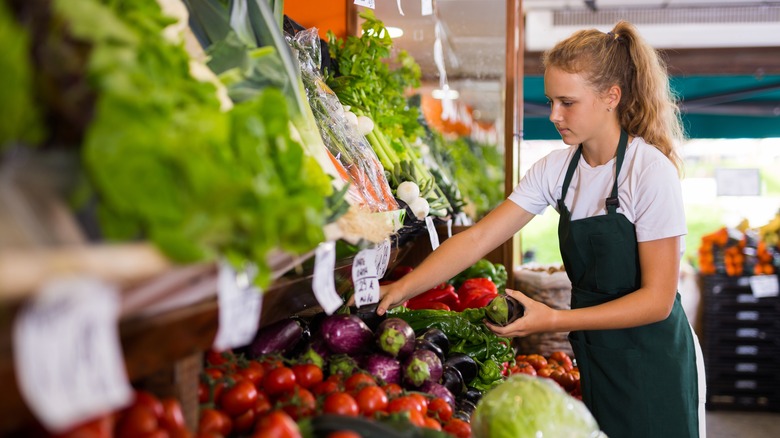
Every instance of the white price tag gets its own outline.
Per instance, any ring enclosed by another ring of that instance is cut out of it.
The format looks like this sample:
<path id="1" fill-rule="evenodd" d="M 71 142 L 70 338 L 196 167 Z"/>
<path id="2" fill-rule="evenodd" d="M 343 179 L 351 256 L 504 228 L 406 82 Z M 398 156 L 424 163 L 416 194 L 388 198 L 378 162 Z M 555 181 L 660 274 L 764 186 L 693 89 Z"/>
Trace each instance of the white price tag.
<path id="1" fill-rule="evenodd" d="M 120 306 L 119 294 L 115 288 L 95 279 L 87 278 L 73 278 L 54 281 L 44 286 L 40 293 L 20 310 L 13 327 L 14 367 L 21 394 L 35 416 L 51 432 L 60 432 L 86 420 L 126 406 L 132 401 L 132 390 L 129 384 L 120 345 L 117 324 Z"/>
<path id="2" fill-rule="evenodd" d="M 250 269 L 240 272 L 236 272 L 229 263 L 222 261 L 219 266 L 218 279 L 218 291 L 219 323 L 216 337 L 213 344 L 213 348 L 218 351 L 222 351 L 247 345 L 251 342 L 258 330 L 262 306 L 262 291 L 252 283 L 255 274 Z"/>
<path id="3" fill-rule="evenodd" d="M 777 275 L 761 275 L 759 276 L 753 276 L 749 277 L 749 282 L 754 297 L 758 298 L 777 297 L 780 292 L 780 286 Z"/>
<path id="4" fill-rule="evenodd" d="M 343 304 L 343 300 L 338 294 L 335 288 L 334 275 L 335 263 L 336 255 L 334 242 L 323 242 L 317 248 L 315 254 L 315 261 L 312 285 L 313 292 L 318 302 L 328 316 L 334 312 Z"/>
<path id="5" fill-rule="evenodd" d="M 376 249 L 363 249 L 355 257 L 353 261 L 352 272 L 356 306 L 359 307 L 379 302 L 379 286 L 377 274 L 376 253 Z"/>
<path id="6" fill-rule="evenodd" d="M 375 248 L 376 254 L 377 278 L 380 279 L 385 276 L 388 265 L 391 252 L 391 247 L 392 245 L 389 239 L 386 239 Z"/>
<path id="7" fill-rule="evenodd" d="M 446 223 L 447 225 L 447 234 L 448 238 L 451 238 L 452 236 L 452 227 L 453 223 L 452 219 L 448 219 Z"/>
<path id="8" fill-rule="evenodd" d="M 421 15 L 424 16 L 430 15 L 433 13 L 433 9 L 432 0 L 421 0 Z"/>
<path id="9" fill-rule="evenodd" d="M 375 0 L 354 0 L 354 4 L 360 6 L 369 7 L 367 8 L 375 9 Z"/>
<path id="10" fill-rule="evenodd" d="M 431 216 L 427 216 L 425 219 L 426 226 L 429 234 L 432 250 L 436 250 L 440 244 L 437 230 L 433 222 L 433 218 Z"/>

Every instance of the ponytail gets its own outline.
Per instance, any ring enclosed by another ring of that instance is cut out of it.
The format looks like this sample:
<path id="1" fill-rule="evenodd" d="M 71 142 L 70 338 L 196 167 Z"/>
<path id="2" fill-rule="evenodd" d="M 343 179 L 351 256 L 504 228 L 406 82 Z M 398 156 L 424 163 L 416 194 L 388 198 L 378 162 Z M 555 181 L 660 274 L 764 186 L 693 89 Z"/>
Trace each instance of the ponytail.
<path id="1" fill-rule="evenodd" d="M 677 100 L 672 92 L 665 64 L 653 47 L 644 40 L 633 25 L 622 20 L 607 34 L 594 29 L 578 31 L 545 53 L 543 60 L 545 68 L 555 67 L 567 72 L 581 74 L 594 90 L 600 93 L 606 92 L 612 85 L 618 85 L 622 92 L 621 100 L 616 108 L 621 128 L 631 135 L 641 137 L 668 157 L 681 174 L 683 162 L 675 149 L 684 139 Z"/>

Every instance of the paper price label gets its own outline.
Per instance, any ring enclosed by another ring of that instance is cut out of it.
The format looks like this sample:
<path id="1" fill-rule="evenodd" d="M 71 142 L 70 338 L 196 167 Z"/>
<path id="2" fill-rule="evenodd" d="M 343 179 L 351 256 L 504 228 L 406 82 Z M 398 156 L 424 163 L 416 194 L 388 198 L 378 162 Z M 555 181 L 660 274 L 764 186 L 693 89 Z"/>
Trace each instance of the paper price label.
<path id="1" fill-rule="evenodd" d="M 354 0 L 354 4 L 360 6 L 369 7 L 367 8 L 375 9 L 375 0 Z"/>
<path id="2" fill-rule="evenodd" d="M 453 223 L 452 219 L 448 219 L 446 223 L 447 227 L 447 237 L 450 238 L 452 237 L 452 227 Z"/>
<path id="3" fill-rule="evenodd" d="M 426 227 L 428 231 L 431 244 L 432 250 L 436 250 L 440 244 L 439 240 L 438 233 L 433 222 L 433 219 L 430 215 L 425 218 Z"/>
<path id="4" fill-rule="evenodd" d="M 388 266 L 392 247 L 390 240 L 386 239 L 375 248 L 376 254 L 377 278 L 380 279 L 384 277 Z"/>
<path id="5" fill-rule="evenodd" d="M 22 308 L 14 322 L 13 331 L 14 366 L 21 395 L 36 417 L 50 432 L 61 432 L 86 420 L 126 406 L 132 401 L 132 391 L 128 381 L 118 335 L 119 295 L 116 289 L 96 279 L 84 278 L 62 279 L 45 285 L 40 294 Z"/>
<path id="6" fill-rule="evenodd" d="M 355 257 L 353 261 L 352 272 L 352 276 L 355 294 L 355 302 L 357 307 L 372 304 L 379 302 L 379 286 L 377 274 L 376 253 L 376 249 L 366 249 L 359 252 Z"/>
<path id="7" fill-rule="evenodd" d="M 213 347 L 216 351 L 222 351 L 243 346 L 250 343 L 258 330 L 262 304 L 262 291 L 253 284 L 254 274 L 251 268 L 243 272 L 237 272 L 226 262 L 220 262 L 218 277 L 218 290 L 219 324 Z"/>
<path id="8" fill-rule="evenodd" d="M 421 0 L 421 15 L 424 16 L 430 15 L 433 13 L 433 9 L 432 0 Z"/>
<path id="9" fill-rule="evenodd" d="M 780 283 L 778 283 L 778 275 L 761 275 L 759 276 L 751 276 L 749 279 L 749 283 L 754 297 L 758 298 L 777 297 L 780 292 Z"/>
<path id="10" fill-rule="evenodd" d="M 343 304 L 343 300 L 338 294 L 335 288 L 334 277 L 334 272 L 336 255 L 334 242 L 324 242 L 319 245 L 315 252 L 315 261 L 312 288 L 316 299 L 327 315 L 331 315 Z"/>

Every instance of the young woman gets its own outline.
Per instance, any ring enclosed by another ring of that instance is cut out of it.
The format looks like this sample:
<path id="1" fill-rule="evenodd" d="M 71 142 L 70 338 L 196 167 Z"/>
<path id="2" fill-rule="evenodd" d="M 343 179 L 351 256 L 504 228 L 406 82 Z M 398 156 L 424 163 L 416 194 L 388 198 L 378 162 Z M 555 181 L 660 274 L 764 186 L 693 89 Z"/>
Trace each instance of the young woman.
<path id="1" fill-rule="evenodd" d="M 506 201 L 471 228 L 448 239 L 412 273 L 381 289 L 380 314 L 462 271 L 524 227 L 537 214 L 551 204 L 560 214 L 559 233 L 561 255 L 572 285 L 571 310 L 555 310 L 516 291 L 506 291 L 526 307 L 525 315 L 507 327 L 489 326 L 498 335 L 512 338 L 542 332 L 568 332 L 581 373 L 583 399 L 608 437 L 704 437 L 703 393 L 704 375 L 699 346 L 684 313 L 677 290 L 680 257 L 686 226 L 679 179 L 681 161 L 674 149 L 682 140 L 682 129 L 664 65 L 654 49 L 645 42 L 630 23 L 620 22 L 608 34 L 595 30 L 580 30 L 545 53 L 545 93 L 551 104 L 550 119 L 569 148 L 552 152 L 534 165 Z"/>

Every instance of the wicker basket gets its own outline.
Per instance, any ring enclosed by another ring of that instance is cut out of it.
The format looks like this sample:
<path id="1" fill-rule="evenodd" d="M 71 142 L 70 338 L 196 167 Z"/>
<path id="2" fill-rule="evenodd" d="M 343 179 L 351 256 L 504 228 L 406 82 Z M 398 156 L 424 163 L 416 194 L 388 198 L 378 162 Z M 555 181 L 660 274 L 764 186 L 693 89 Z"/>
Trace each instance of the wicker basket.
<path id="1" fill-rule="evenodd" d="M 515 288 L 530 297 L 555 309 L 570 309 L 571 283 L 562 267 L 556 266 L 528 266 L 524 265 L 517 268 L 514 273 L 515 283 Z M 554 351 L 563 351 L 573 357 L 572 349 L 568 339 L 568 332 L 557 332 L 555 333 L 541 333 L 515 339 L 515 346 L 519 354 L 540 354 L 547 357 Z"/>

